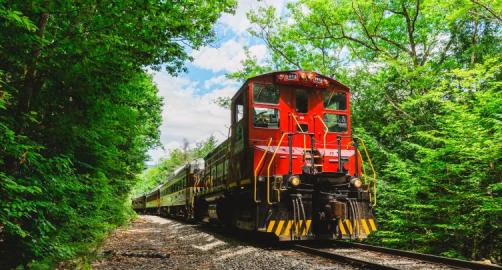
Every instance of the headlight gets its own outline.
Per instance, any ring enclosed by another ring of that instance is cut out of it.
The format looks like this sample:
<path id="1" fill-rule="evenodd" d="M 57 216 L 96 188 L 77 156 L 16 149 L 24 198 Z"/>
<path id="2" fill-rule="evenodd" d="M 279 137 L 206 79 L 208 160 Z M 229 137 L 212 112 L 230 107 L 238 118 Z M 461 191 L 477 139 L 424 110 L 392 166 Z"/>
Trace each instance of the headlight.
<path id="1" fill-rule="evenodd" d="M 289 182 L 290 182 L 292 186 L 296 187 L 297 186 L 301 183 L 300 178 L 299 176 L 292 176 L 289 178 Z"/>
<path id="2" fill-rule="evenodd" d="M 350 183 L 353 187 L 358 188 L 360 188 L 362 185 L 362 181 L 358 178 L 352 178 L 350 181 Z"/>

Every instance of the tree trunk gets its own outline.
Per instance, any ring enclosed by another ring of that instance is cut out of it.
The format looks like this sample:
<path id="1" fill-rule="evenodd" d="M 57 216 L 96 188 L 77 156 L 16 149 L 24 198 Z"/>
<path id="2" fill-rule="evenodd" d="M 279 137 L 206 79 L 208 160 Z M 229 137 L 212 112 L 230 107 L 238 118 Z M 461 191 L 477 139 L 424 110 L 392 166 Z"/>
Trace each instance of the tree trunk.
<path id="1" fill-rule="evenodd" d="M 37 61 L 41 53 L 41 46 L 39 43 L 33 50 L 31 54 L 32 56 L 29 61 L 26 71 L 23 86 L 19 97 L 18 110 L 18 115 L 22 117 L 23 114 L 29 112 L 31 104 L 32 99 L 37 90 L 37 85 L 35 82 L 37 75 L 36 64 L 37 66 Z M 40 16 L 39 21 L 37 25 L 38 29 L 36 35 L 41 39 L 43 38 L 46 26 L 48 21 L 49 15 L 48 13 L 41 13 Z"/>
<path id="2" fill-rule="evenodd" d="M 478 19 L 476 18 L 474 22 L 474 26 L 472 38 L 471 43 L 472 41 L 471 48 L 471 57 L 470 62 L 471 66 L 475 64 L 476 60 L 476 48 L 478 29 Z"/>

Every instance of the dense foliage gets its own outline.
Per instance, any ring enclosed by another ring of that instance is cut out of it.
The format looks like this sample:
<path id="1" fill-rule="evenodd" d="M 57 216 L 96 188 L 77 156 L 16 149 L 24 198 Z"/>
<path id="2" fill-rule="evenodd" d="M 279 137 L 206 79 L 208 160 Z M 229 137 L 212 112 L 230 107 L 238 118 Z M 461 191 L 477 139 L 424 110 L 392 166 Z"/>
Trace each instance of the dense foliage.
<path id="1" fill-rule="evenodd" d="M 0 236 L 0 268 L 7 269 L 16 266 L 34 268 L 52 268 L 55 262 L 71 258 L 89 250 L 111 228 L 126 221 L 130 213 L 125 206 L 137 173 L 143 169 L 147 149 L 158 145 L 161 103 L 151 77 L 145 72 L 146 66 L 156 69 L 165 68 L 171 75 L 183 70 L 183 63 L 189 58 L 185 48 L 196 48 L 209 42 L 213 36 L 211 28 L 222 12 L 231 12 L 235 1 L 149 1 L 6 1 L 0 2 Z"/>
<path id="2" fill-rule="evenodd" d="M 132 196 L 137 197 L 149 192 L 154 188 L 165 182 L 174 171 L 181 166 L 191 161 L 204 157 L 217 146 L 217 140 L 212 136 L 201 142 L 197 142 L 194 147 L 190 147 L 189 142 L 185 140 L 182 147 L 171 150 L 167 158 L 161 159 L 159 163 L 154 166 L 143 171 L 138 177 L 139 178 L 132 190 Z"/>
<path id="3" fill-rule="evenodd" d="M 377 216 L 380 230 L 371 240 L 394 247 L 413 249 L 425 252 L 474 259 L 502 260 L 502 52 L 502 6 L 500 1 L 450 0 L 446 1 L 406 0 L 373 1 L 369 0 L 301 0 L 289 4 L 286 16 L 277 17 L 274 8 L 261 9 L 248 15 L 253 24 L 251 34 L 265 41 L 271 53 L 266 63 L 259 63 L 253 58 L 245 59 L 243 70 L 229 75 L 241 79 L 271 70 L 306 69 L 332 75 L 350 86 L 353 94 L 352 119 L 356 134 L 364 139 L 372 154 L 379 176 Z"/>

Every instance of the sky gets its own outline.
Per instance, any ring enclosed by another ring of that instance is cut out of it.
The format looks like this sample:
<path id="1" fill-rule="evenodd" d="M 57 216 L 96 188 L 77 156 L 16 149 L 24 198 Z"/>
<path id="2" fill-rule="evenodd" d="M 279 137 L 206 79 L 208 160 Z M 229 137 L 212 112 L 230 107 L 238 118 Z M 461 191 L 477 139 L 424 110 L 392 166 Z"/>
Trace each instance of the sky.
<path id="1" fill-rule="evenodd" d="M 213 44 L 190 52 L 194 60 L 186 63 L 187 72 L 174 77 L 163 71 L 153 73 L 153 78 L 159 90 L 159 95 L 164 99 L 160 140 L 163 146 L 149 151 L 150 159 L 146 164 L 151 165 L 157 164 L 161 158 L 167 158 L 170 150 L 181 146 L 184 139 L 193 144 L 204 140 L 213 135 L 221 142 L 227 138 L 230 121 L 230 111 L 217 106 L 213 101 L 218 97 L 225 97 L 232 96 L 241 87 L 241 82 L 226 78 L 225 74 L 237 71 L 242 68 L 241 61 L 245 59 L 244 47 L 248 48 L 252 56 L 256 57 L 258 61 L 263 61 L 268 53 L 263 41 L 250 36 L 247 30 L 251 25 L 245 14 L 262 6 L 274 6 L 280 15 L 284 11 L 286 0 L 239 0 L 235 14 L 223 14 L 215 26 L 216 40 Z"/>

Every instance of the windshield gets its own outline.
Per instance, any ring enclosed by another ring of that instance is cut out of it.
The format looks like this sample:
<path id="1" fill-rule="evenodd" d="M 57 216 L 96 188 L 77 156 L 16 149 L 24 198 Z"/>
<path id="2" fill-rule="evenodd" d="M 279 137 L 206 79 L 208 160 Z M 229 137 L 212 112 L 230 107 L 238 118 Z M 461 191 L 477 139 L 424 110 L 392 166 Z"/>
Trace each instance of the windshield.
<path id="1" fill-rule="evenodd" d="M 347 126 L 347 116 L 345 115 L 329 114 L 325 114 L 324 117 L 324 121 L 328 128 L 328 131 L 333 132 L 346 132 L 348 127 Z"/>
<path id="2" fill-rule="evenodd" d="M 326 109 L 335 110 L 346 110 L 347 103 L 346 100 L 346 94 L 343 92 L 327 91 L 322 92 L 324 108 Z"/>
<path id="3" fill-rule="evenodd" d="M 303 89 L 297 89 L 295 90 L 296 102 L 296 112 L 301 113 L 307 113 L 308 109 L 308 94 L 307 90 Z"/>

